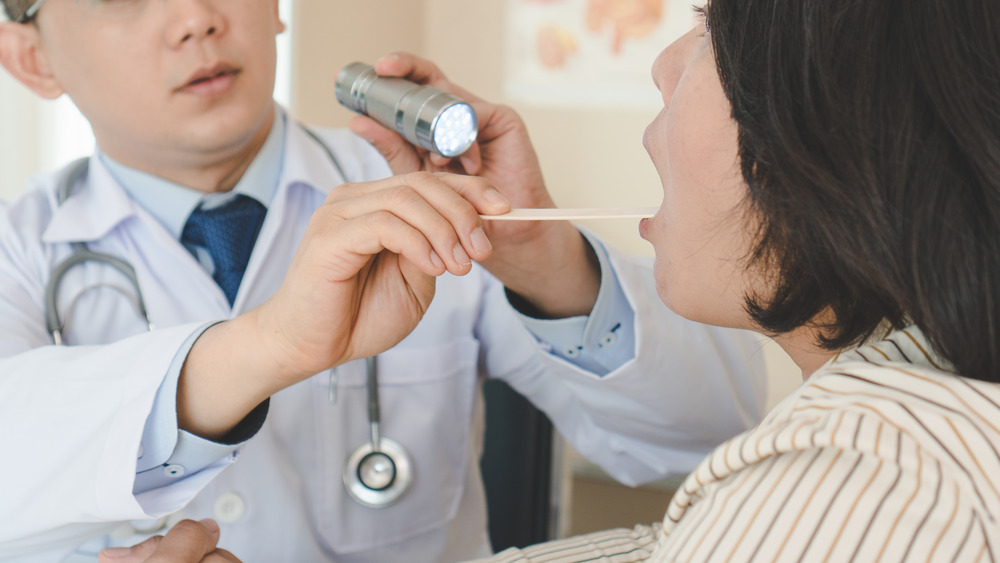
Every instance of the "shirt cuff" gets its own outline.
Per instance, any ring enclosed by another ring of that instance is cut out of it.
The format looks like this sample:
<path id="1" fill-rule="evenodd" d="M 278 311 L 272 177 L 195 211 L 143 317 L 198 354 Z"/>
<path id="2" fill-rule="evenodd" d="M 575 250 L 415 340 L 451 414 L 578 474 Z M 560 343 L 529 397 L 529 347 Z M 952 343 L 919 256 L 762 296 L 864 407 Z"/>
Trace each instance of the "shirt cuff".
<path id="1" fill-rule="evenodd" d="M 146 421 L 139 451 L 133 493 L 137 494 L 176 482 L 181 477 L 194 474 L 228 456 L 235 456 L 240 446 L 256 434 L 264 423 L 270 401 L 265 401 L 259 405 L 219 442 L 207 440 L 178 428 L 176 406 L 177 388 L 181 369 L 196 340 L 216 322 L 211 322 L 204 325 L 194 332 L 183 344 L 174 357 L 166 375 L 157 392 L 152 409 Z"/>
<path id="2" fill-rule="evenodd" d="M 597 299 L 590 315 L 550 320 L 533 318 L 514 309 L 526 327 L 535 337 L 544 350 L 580 368 L 602 376 L 617 369 L 635 357 L 635 327 L 634 312 L 626 297 L 617 274 L 611 264 L 607 250 L 593 234 L 581 230 L 584 237 L 593 248 L 599 262 L 601 273 L 601 283 Z"/>

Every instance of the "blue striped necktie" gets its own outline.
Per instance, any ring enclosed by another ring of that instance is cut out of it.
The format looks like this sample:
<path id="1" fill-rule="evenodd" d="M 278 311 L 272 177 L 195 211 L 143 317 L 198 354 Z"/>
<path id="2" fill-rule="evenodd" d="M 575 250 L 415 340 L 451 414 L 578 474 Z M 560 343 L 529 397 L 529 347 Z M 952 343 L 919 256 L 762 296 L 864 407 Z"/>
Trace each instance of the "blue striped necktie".
<path id="1" fill-rule="evenodd" d="M 193 245 L 205 248 L 211 256 L 215 267 L 213 278 L 222 289 L 231 306 L 234 301 L 267 209 L 253 198 L 240 194 L 231 201 L 221 206 L 206 210 L 199 207 L 192 212 L 182 232 L 181 242 L 188 246 Z"/>

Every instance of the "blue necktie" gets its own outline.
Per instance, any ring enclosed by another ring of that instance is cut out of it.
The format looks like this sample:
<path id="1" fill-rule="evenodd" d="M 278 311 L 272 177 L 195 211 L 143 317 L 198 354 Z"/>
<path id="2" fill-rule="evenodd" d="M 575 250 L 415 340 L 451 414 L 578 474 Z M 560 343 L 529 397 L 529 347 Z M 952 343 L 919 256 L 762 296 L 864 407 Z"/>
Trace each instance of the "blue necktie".
<path id="1" fill-rule="evenodd" d="M 219 207 L 206 210 L 199 206 L 190 216 L 182 232 L 181 243 L 203 247 L 210 253 L 215 267 L 213 278 L 222 289 L 231 305 L 234 301 L 252 250 L 266 213 L 266 208 L 253 198 L 240 194 L 231 201 Z"/>

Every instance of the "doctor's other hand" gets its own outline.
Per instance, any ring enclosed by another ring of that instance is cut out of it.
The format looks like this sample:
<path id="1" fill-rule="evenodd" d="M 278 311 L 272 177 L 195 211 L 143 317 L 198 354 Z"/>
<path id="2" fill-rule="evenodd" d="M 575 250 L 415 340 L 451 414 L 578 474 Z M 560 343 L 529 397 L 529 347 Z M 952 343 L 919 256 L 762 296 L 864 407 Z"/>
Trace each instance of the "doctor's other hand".
<path id="1" fill-rule="evenodd" d="M 479 117 L 479 134 L 476 143 L 466 153 L 455 159 L 448 159 L 412 145 L 397 133 L 364 116 L 355 116 L 349 123 L 350 129 L 373 144 L 383 155 L 396 173 L 418 170 L 444 170 L 480 176 L 488 180 L 509 199 L 513 208 L 548 208 L 556 206 L 546 188 L 537 157 L 522 119 L 513 109 L 485 101 L 451 82 L 434 63 L 408 53 L 393 53 L 378 60 L 374 66 L 378 75 L 399 76 L 448 91 L 470 104 Z M 482 262 L 506 287 L 532 306 L 523 312 L 551 319 L 590 314 L 600 286 L 600 273 L 595 254 L 576 228 L 565 221 L 488 221 L 485 227 L 487 235 L 497 244 L 490 258 Z"/>
<path id="2" fill-rule="evenodd" d="M 386 76 L 401 76 L 417 83 L 430 85 L 454 94 L 471 105 L 478 115 L 479 131 L 477 142 L 463 155 L 450 159 L 412 145 L 397 133 L 362 115 L 354 117 L 348 124 L 351 130 L 371 142 L 383 154 L 397 175 L 418 170 L 433 171 L 444 171 L 481 176 L 489 180 L 509 198 L 514 207 L 549 207 L 553 203 L 545 190 L 539 165 L 524 124 L 519 115 L 508 107 L 490 103 L 451 82 L 434 63 L 408 53 L 393 53 L 378 60 L 374 65 L 377 73 Z"/>
<path id="3" fill-rule="evenodd" d="M 165 536 L 156 536 L 132 547 L 110 548 L 101 551 L 98 558 L 99 563 L 238 563 L 241 561 L 227 550 L 216 548 L 220 533 L 218 525 L 210 518 L 200 521 L 184 520 L 175 525 Z"/>

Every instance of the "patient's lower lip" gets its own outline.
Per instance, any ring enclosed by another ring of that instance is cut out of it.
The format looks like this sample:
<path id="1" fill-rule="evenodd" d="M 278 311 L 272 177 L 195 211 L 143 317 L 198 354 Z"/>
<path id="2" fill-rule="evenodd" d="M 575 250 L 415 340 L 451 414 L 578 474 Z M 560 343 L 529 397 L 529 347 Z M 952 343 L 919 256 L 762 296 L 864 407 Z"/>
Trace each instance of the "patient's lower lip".
<path id="1" fill-rule="evenodd" d="M 650 220 L 651 219 L 645 218 L 640 220 L 638 228 L 639 233 L 642 239 L 647 239 L 647 234 L 649 227 L 648 225 Z"/>

